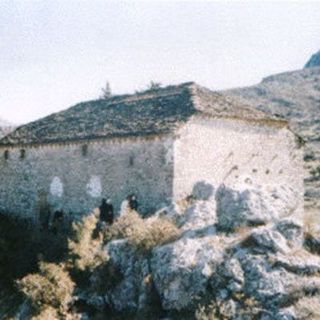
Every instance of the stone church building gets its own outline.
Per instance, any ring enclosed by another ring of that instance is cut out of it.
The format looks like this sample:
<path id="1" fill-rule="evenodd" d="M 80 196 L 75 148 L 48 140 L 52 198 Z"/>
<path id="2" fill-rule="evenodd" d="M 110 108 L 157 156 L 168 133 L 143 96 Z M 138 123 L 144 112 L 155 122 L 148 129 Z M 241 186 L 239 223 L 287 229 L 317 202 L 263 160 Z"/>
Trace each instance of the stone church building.
<path id="1" fill-rule="evenodd" d="M 110 197 L 117 211 L 123 199 L 132 192 L 137 195 L 142 213 L 149 213 L 167 204 L 172 200 L 179 200 L 191 194 L 196 184 L 200 182 L 210 183 L 215 190 L 222 184 L 229 185 L 248 178 L 254 183 L 261 185 L 273 183 L 287 185 L 298 190 L 303 205 L 303 186 L 302 155 L 297 138 L 290 130 L 287 122 L 235 101 L 219 93 L 208 90 L 192 82 L 156 89 L 130 95 L 114 96 L 108 99 L 80 103 L 66 110 L 19 127 L 0 141 L 0 211 L 37 218 L 43 206 L 50 205 L 53 210 L 62 209 L 67 213 L 82 214 L 99 205 L 102 197 Z"/>

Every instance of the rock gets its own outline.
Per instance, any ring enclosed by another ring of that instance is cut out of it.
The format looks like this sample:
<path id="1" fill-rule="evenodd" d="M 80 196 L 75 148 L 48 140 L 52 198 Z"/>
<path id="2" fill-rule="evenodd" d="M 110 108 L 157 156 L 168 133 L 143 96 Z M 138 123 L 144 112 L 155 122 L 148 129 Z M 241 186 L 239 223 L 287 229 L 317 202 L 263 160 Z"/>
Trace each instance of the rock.
<path id="1" fill-rule="evenodd" d="M 200 200 L 193 203 L 185 210 L 183 215 L 184 221 L 181 227 L 181 230 L 184 231 L 192 230 L 198 232 L 205 231 L 209 231 L 211 226 L 211 232 L 214 233 L 216 228 L 213 228 L 216 222 L 216 207 L 214 201 L 206 201 Z"/>
<path id="2" fill-rule="evenodd" d="M 223 259 L 223 255 L 224 247 L 217 236 L 198 238 L 194 239 L 184 238 L 172 243 L 154 249 L 151 261 L 151 268 L 155 286 L 162 299 L 162 307 L 167 310 L 178 310 L 192 308 L 193 304 L 199 299 L 200 295 L 205 293 L 209 279 L 215 271 L 217 265 L 221 263 Z"/>
<path id="3" fill-rule="evenodd" d="M 121 272 L 123 276 L 123 280 L 113 289 L 110 292 L 106 293 L 107 297 L 107 301 L 111 302 L 115 309 L 120 311 L 127 310 L 135 311 L 147 308 L 152 297 L 152 292 L 153 288 L 148 259 L 145 257 L 130 245 L 127 240 L 123 239 L 121 240 L 116 240 L 112 241 L 107 245 L 106 250 L 107 250 L 111 260 L 114 264 Z"/>
<path id="4" fill-rule="evenodd" d="M 237 259 L 233 258 L 229 258 L 224 261 L 221 265 L 219 265 L 216 272 L 210 280 L 210 284 L 213 290 L 218 290 L 217 296 L 220 300 L 225 298 L 229 296 L 233 293 L 236 293 L 242 291 L 244 283 L 244 273 L 240 263 Z"/>
<path id="5" fill-rule="evenodd" d="M 184 206 L 177 204 L 159 213 L 175 221 L 179 221 L 183 234 L 179 239 L 171 243 L 153 248 L 149 255 L 144 255 L 132 247 L 127 240 L 116 240 L 109 243 L 107 247 L 110 258 L 123 275 L 123 280 L 113 289 L 106 293 L 107 300 L 119 311 L 144 311 L 154 303 L 152 299 L 156 296 L 161 307 L 170 315 L 177 314 L 193 313 L 197 306 L 205 301 L 211 301 L 217 309 L 220 317 L 232 320 L 247 320 L 255 318 L 269 320 L 297 320 L 295 302 L 307 295 L 320 295 L 320 257 L 304 249 L 304 234 L 301 220 L 287 215 L 294 212 L 287 202 L 289 198 L 286 188 L 254 189 L 237 190 L 224 187 L 217 191 L 221 196 L 216 197 L 219 209 L 223 208 L 227 217 L 222 217 L 222 209 L 218 218 L 217 225 L 229 226 L 227 235 L 214 229 L 215 214 L 211 215 L 214 204 L 211 199 L 188 199 Z M 231 229 L 244 225 L 252 226 L 231 233 Z M 266 225 L 255 226 L 259 222 Z M 282 209 L 281 213 L 276 211 Z"/>
<path id="6" fill-rule="evenodd" d="M 312 253 L 320 255 L 320 237 L 310 233 L 307 233 L 304 240 L 304 244 L 307 249 Z"/>
<path id="7" fill-rule="evenodd" d="M 253 251 L 259 253 L 266 253 L 273 252 L 271 253 L 279 252 L 286 253 L 290 251 L 290 247 L 288 245 L 287 239 L 279 232 L 273 228 L 267 227 L 260 227 L 253 230 L 249 236 L 245 238 L 241 245 L 247 248 L 249 248 Z"/>
<path id="8" fill-rule="evenodd" d="M 294 251 L 293 254 L 286 254 L 286 255 L 279 253 L 269 258 L 269 260 L 272 264 L 273 267 L 280 267 L 292 273 L 300 275 L 315 275 L 320 273 L 320 257 L 313 255 L 306 251 L 301 248 L 299 251 Z"/>
<path id="9" fill-rule="evenodd" d="M 277 230 L 287 239 L 289 246 L 294 247 L 302 247 L 303 245 L 304 239 L 304 235 L 303 226 L 301 222 L 302 221 L 297 221 L 293 219 L 284 219 L 279 222 L 276 226 L 276 230 Z"/>
<path id="10" fill-rule="evenodd" d="M 296 199 L 296 191 L 287 186 L 269 186 L 264 188 L 247 185 L 238 185 L 231 188 L 223 185 L 218 188 L 216 195 L 218 227 L 223 230 L 230 231 L 234 230 L 239 227 L 246 226 L 255 226 L 277 221 L 287 216 L 293 216 L 297 206 Z"/>

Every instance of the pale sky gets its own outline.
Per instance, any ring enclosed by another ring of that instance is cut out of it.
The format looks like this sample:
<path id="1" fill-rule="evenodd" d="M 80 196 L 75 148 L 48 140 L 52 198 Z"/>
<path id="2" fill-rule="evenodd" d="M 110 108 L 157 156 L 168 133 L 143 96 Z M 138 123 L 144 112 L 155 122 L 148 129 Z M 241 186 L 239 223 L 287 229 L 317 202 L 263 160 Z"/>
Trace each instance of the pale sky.
<path id="1" fill-rule="evenodd" d="M 69 107 L 81 101 L 97 98 L 104 83 L 109 80 L 113 94 L 128 93 L 144 88 L 152 79 L 165 85 L 189 81 L 193 81 L 213 89 L 218 89 L 256 84 L 265 76 L 289 70 L 300 69 L 314 52 L 320 50 L 320 2 L 266 2 L 160 1 L 100 1 L 96 0 L 80 1 L 55 1 L 51 0 L 29 1 L 0 0 L 0 118 L 16 123 L 24 123 Z"/>

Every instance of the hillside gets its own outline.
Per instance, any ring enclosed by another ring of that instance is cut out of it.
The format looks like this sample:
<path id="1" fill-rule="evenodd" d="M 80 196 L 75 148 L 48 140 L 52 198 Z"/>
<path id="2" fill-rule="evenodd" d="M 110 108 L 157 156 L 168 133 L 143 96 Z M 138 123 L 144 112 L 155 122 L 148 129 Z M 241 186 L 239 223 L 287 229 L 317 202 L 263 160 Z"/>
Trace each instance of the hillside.
<path id="1" fill-rule="evenodd" d="M 306 177 L 305 181 L 306 187 L 306 191 L 305 195 L 307 208 L 313 210 L 320 207 L 320 67 L 316 66 L 312 67 L 310 61 L 314 61 L 317 59 L 313 56 L 302 71 L 300 70 L 273 75 L 263 79 L 261 83 L 250 87 L 230 89 L 225 92 L 234 97 L 239 98 L 243 102 L 256 106 L 258 109 L 282 116 L 291 121 L 292 129 L 306 141 L 306 150 L 305 159 Z"/>

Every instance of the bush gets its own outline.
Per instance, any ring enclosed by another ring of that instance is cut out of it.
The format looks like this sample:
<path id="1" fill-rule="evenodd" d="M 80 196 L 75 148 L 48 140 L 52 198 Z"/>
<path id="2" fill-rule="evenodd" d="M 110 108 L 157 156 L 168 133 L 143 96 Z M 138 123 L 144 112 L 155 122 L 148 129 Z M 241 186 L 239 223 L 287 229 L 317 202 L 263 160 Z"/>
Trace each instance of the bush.
<path id="1" fill-rule="evenodd" d="M 51 310 L 53 309 L 62 314 L 68 310 L 68 305 L 72 299 L 72 295 L 75 285 L 71 279 L 68 272 L 65 269 L 64 265 L 58 265 L 51 263 L 47 263 L 41 262 L 39 265 L 39 273 L 30 274 L 22 279 L 17 281 L 18 288 L 21 290 L 30 302 L 32 307 L 36 314 L 43 312 L 47 309 Z"/>
<path id="2" fill-rule="evenodd" d="M 168 219 L 161 217 L 152 217 L 145 219 L 141 218 L 138 213 L 133 210 L 130 210 L 120 217 L 111 227 L 106 230 L 105 237 L 108 240 L 115 238 L 127 238 L 132 245 L 144 251 L 148 251 L 157 246 L 165 244 L 178 238 L 180 232 L 176 225 Z"/>
<path id="3" fill-rule="evenodd" d="M 92 270 L 98 266 L 102 264 L 108 260 L 108 255 L 103 249 L 103 238 L 99 235 L 95 237 L 96 230 L 98 222 L 98 211 L 96 211 L 91 214 L 83 217 L 81 221 L 74 222 L 72 227 L 73 231 L 73 235 L 72 240 L 69 240 L 68 245 L 70 258 L 70 262 L 73 267 L 80 271 Z"/>
<path id="4" fill-rule="evenodd" d="M 41 313 L 33 317 L 32 316 L 32 320 L 57 320 L 58 318 L 59 317 L 57 312 L 56 309 L 53 308 L 49 306 L 50 307 L 44 307 L 46 308 L 42 310 Z"/>

